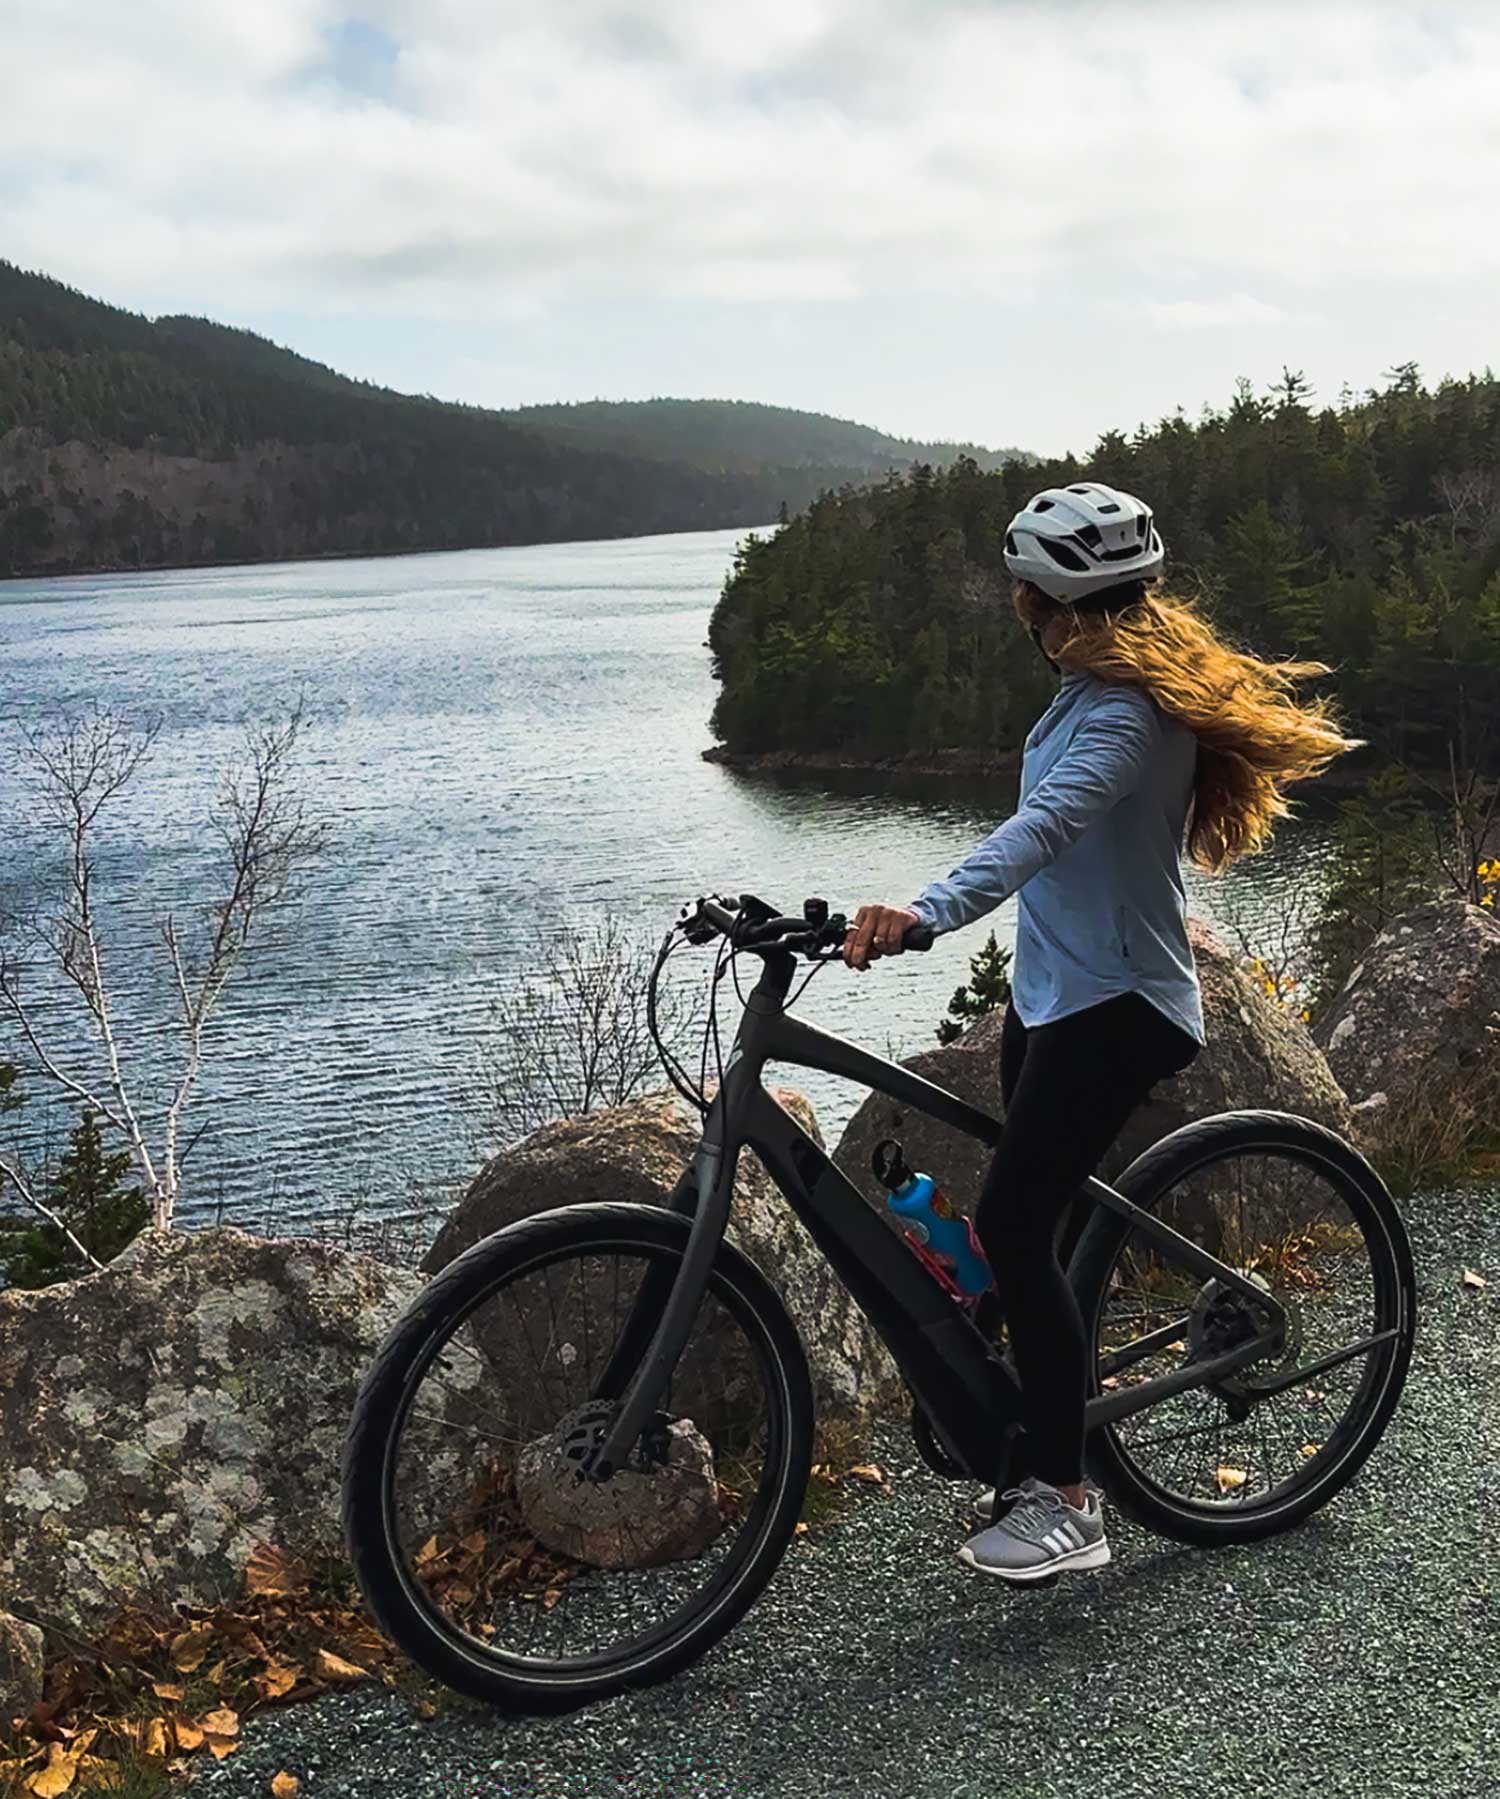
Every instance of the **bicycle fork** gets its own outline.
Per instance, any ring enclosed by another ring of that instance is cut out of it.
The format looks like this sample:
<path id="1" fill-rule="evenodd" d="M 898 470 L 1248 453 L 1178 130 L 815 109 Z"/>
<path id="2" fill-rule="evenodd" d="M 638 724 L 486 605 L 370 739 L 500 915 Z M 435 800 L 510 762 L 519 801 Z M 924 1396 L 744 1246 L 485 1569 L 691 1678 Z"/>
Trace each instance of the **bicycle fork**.
<path id="1" fill-rule="evenodd" d="M 722 1148 L 722 1093 L 716 1096 L 706 1120 L 703 1138 L 668 1200 L 668 1209 L 693 1217 L 687 1247 L 679 1264 L 655 1260 L 645 1272 L 618 1341 L 599 1382 L 595 1397 L 619 1404 L 616 1415 L 604 1439 L 584 1466 L 591 1479 L 606 1481 L 625 1461 L 657 1410 L 694 1326 L 727 1223 L 734 1184 L 736 1156 L 726 1159 Z"/>

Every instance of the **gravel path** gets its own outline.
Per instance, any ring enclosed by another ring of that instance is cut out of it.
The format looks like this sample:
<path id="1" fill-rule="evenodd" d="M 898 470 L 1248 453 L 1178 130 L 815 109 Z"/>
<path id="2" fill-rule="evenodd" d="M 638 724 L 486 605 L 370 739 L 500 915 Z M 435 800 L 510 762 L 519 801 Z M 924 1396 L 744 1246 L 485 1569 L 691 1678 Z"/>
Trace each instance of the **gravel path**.
<path id="1" fill-rule="evenodd" d="M 796 1543 L 770 1589 L 729 1640 L 675 1681 L 562 1720 L 513 1721 L 458 1705 L 430 1723 L 387 1694 L 356 1691 L 251 1723 L 242 1750 L 195 1783 L 211 1799 L 260 1799 L 281 1768 L 301 1777 L 302 1799 L 803 1799 L 1083 1799 L 1203 1799 L 1203 1795 L 1476 1796 L 1500 1792 L 1500 1559 L 1494 1522 L 1500 1448 L 1500 1191 L 1430 1196 L 1408 1207 L 1421 1277 L 1418 1349 L 1401 1410 L 1360 1480 L 1325 1512 L 1290 1536 L 1247 1549 L 1206 1553 L 1154 1538 L 1114 1517 L 1114 1563 L 1103 1572 L 1022 1594 L 967 1572 L 954 1558 L 970 1493 L 928 1475 L 899 1437 L 881 1453 L 895 1480 L 817 1536 Z M 1464 1265 L 1488 1277 L 1487 1291 L 1460 1288 Z"/>

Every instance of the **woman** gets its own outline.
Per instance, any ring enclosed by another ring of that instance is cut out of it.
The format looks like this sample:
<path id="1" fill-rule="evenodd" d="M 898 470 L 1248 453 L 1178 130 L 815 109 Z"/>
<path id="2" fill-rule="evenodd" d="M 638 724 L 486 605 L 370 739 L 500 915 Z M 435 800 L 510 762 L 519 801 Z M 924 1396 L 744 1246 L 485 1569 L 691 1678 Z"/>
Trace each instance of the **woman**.
<path id="1" fill-rule="evenodd" d="M 961 928 L 1018 894 L 1012 999 L 1003 1020 L 1000 1073 L 1007 1125 L 976 1208 L 976 1230 L 992 1267 L 1024 1393 L 1029 1474 L 1000 1517 L 993 1493 L 979 1503 L 991 1523 L 960 1550 L 968 1565 L 1012 1581 L 1031 1581 L 1065 1569 L 1098 1568 L 1110 1560 L 1099 1490 L 1084 1481 L 1083 1449 L 1088 1350 L 1082 1317 L 1055 1250 L 1058 1223 L 1069 1201 L 1155 1083 L 1184 1069 L 1205 1041 L 1199 984 L 1187 933 L 1180 850 L 1214 872 L 1263 845 L 1287 807 L 1283 787 L 1319 771 L 1350 747 L 1325 702 L 1297 703 L 1291 684 L 1322 664 L 1265 662 L 1230 648 L 1190 606 L 1153 590 L 1165 556 L 1149 507 L 1131 496 L 1092 481 L 1038 494 L 1012 522 L 1004 546 L 1017 614 L 1062 680 L 1056 697 L 1025 741 L 1019 809 L 952 871 L 906 906 L 862 905 L 843 949 L 853 969 L 901 952 L 904 933 L 920 921 L 939 933 Z"/>

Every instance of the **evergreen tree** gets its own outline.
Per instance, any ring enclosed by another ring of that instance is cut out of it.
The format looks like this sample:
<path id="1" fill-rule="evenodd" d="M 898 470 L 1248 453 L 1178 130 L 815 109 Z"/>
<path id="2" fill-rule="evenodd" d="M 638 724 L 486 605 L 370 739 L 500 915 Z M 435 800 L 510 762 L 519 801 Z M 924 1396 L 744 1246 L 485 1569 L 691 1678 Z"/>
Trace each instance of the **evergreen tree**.
<path id="1" fill-rule="evenodd" d="M 971 960 L 969 982 L 955 991 L 948 1005 L 949 1017 L 939 1022 L 935 1032 L 941 1044 L 951 1043 L 978 1019 L 1005 1006 L 1011 995 L 1010 971 L 1011 951 L 999 946 L 993 930 L 984 944 Z"/>
<path id="2" fill-rule="evenodd" d="M 1369 739 L 1377 757 L 1445 767 L 1448 742 L 1478 744 L 1478 723 L 1500 708 L 1500 381 L 1488 373 L 1425 390 L 1414 365 L 1401 364 L 1383 391 L 1313 412 L 1305 376 L 1288 369 L 1268 398 L 1243 379 L 1225 408 L 1102 436 L 1092 457 L 982 469 L 967 459 L 824 495 L 734 568 L 709 627 L 721 689 L 713 726 L 731 752 L 835 752 L 868 759 L 953 753 L 987 768 L 1012 758 L 1049 694 L 1049 681 L 1010 611 L 1002 541 L 1009 518 L 1036 490 L 1091 474 L 1149 498 L 1168 542 L 1168 590 L 1207 602 L 1229 634 L 1259 654 L 1313 657 L 1333 665 L 1332 687 L 1354 735 Z M 1500 730 L 1473 756 L 1500 767 Z"/>
<path id="3" fill-rule="evenodd" d="M 149 1219 L 149 1206 L 141 1190 L 127 1182 L 131 1159 L 128 1151 L 107 1153 L 95 1115 L 86 1108 L 47 1190 L 47 1203 L 89 1253 L 102 1264 L 111 1261 L 138 1233 Z M 40 1219 L 7 1235 L 10 1241 L 0 1244 L 0 1270 L 11 1285 L 36 1289 L 78 1276 L 85 1269 L 71 1243 L 55 1225 Z M 7 1096 L 7 1087 L 0 1084 L 0 1105 Z"/>
<path id="4" fill-rule="evenodd" d="M 1331 1002 L 1379 932 L 1399 913 L 1441 892 L 1441 870 L 1437 867 L 1430 822 L 1410 778 L 1398 768 L 1376 773 L 1363 793 L 1341 804 L 1331 883 L 1323 897 L 1308 949 L 1310 996 L 1314 1013 Z"/>

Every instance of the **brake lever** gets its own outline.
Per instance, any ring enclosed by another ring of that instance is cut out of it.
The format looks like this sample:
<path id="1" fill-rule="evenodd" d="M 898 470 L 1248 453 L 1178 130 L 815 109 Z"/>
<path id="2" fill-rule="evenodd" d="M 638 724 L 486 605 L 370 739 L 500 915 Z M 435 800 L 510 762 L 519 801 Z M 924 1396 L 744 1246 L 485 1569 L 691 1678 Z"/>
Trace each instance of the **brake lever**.
<path id="1" fill-rule="evenodd" d="M 807 960 L 814 962 L 832 961 L 841 955 L 843 944 L 850 930 L 847 918 L 841 914 L 833 914 L 819 927 L 813 940 L 805 945 L 803 951 Z"/>

